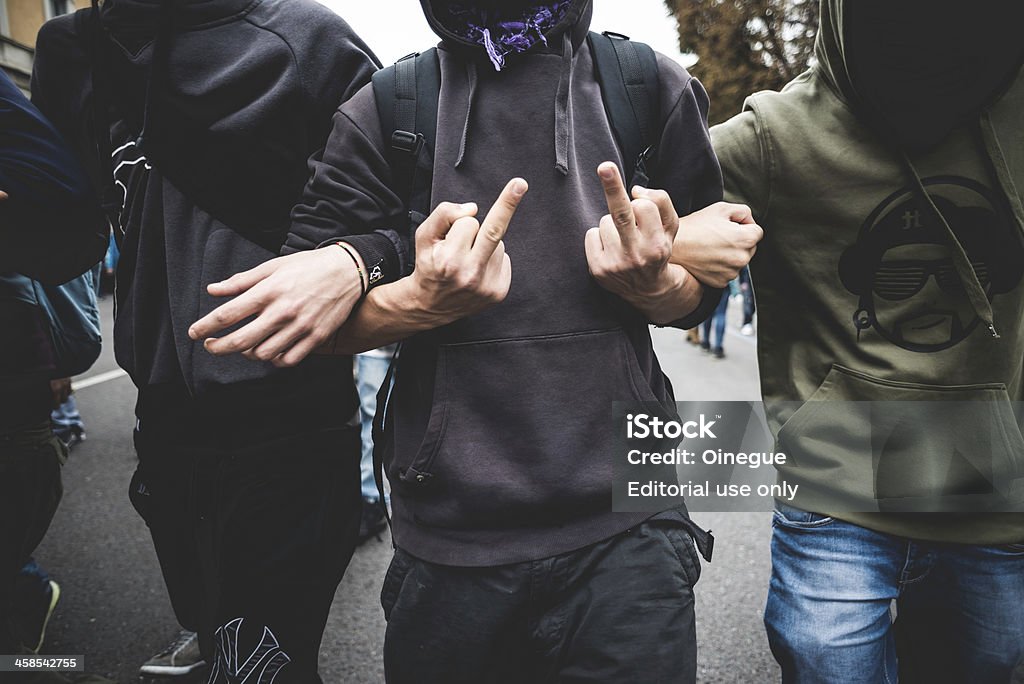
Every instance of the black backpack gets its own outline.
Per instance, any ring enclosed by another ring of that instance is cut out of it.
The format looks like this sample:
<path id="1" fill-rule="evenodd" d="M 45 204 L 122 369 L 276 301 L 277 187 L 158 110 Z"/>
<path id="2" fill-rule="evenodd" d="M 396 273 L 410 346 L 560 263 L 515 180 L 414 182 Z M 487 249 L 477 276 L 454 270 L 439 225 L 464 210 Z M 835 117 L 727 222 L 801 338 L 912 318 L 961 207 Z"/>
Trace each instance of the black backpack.
<path id="1" fill-rule="evenodd" d="M 440 86 L 440 66 L 436 47 L 425 52 L 411 54 L 389 67 L 375 73 L 372 80 L 382 131 L 391 145 L 389 160 L 395 194 L 405 199 L 410 221 L 409 250 L 415 249 L 414 231 L 430 213 L 433 172 L 433 151 L 435 146 Z M 655 53 L 649 46 L 613 32 L 591 33 L 588 37 L 607 117 L 624 160 L 633 162 L 633 167 L 624 169 L 626 187 L 650 185 L 648 165 L 655 159 L 660 135 L 659 74 Z M 401 347 L 399 343 L 377 398 L 377 411 L 373 422 L 374 472 L 381 500 L 385 501 L 383 482 L 383 442 L 391 387 Z"/>

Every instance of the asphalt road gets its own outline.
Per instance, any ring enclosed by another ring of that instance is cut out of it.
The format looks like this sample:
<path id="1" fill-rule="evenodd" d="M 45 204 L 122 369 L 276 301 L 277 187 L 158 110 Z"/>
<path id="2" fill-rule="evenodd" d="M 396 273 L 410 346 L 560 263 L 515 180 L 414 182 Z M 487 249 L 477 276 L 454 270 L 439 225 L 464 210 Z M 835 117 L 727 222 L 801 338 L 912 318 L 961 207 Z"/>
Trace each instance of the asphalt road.
<path id="1" fill-rule="evenodd" d="M 126 491 L 136 461 L 131 444 L 134 391 L 129 379 L 122 376 L 89 385 L 89 378 L 104 380 L 116 369 L 109 346 L 76 393 L 89 439 L 75 450 L 64 472 L 65 497 L 49 533 L 35 556 L 61 584 L 64 596 L 52 621 L 45 650 L 50 654 L 84 654 L 88 670 L 125 682 L 148 682 L 137 675 L 138 665 L 172 639 L 177 630 L 146 527 L 130 506 Z M 768 649 L 761 622 L 769 569 L 770 517 L 766 514 L 694 514 L 698 523 L 714 531 L 716 538 L 715 562 L 706 566 L 698 586 L 699 681 L 708 683 L 755 684 L 778 681 L 778 671 Z M 390 543 L 372 541 L 358 550 L 337 593 L 321 650 L 321 673 L 326 684 L 371 684 L 383 681 L 381 664 L 384 623 L 378 600 L 380 586 L 390 555 Z M 726 343 L 727 359 L 715 361 L 685 342 L 682 332 L 655 330 L 657 348 L 681 399 L 757 399 L 758 393 L 753 339 L 739 336 L 733 320 Z M 109 299 L 102 305 L 109 326 L 111 304 Z M 206 681 L 202 676 L 193 676 L 187 684 Z"/>

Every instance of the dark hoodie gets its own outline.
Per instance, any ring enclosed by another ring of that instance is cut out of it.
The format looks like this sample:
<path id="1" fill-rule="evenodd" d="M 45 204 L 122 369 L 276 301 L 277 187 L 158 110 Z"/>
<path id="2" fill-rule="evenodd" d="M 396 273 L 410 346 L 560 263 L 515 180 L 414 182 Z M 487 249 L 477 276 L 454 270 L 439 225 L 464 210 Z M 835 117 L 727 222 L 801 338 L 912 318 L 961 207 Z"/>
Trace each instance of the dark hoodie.
<path id="1" fill-rule="evenodd" d="M 766 408 L 781 449 L 791 457 L 783 476 L 801 486 L 796 505 L 901 537 L 975 544 L 1003 544 L 1024 541 L 1024 516 L 1008 512 L 1024 508 L 1024 443 L 1020 403 L 1024 396 L 1024 176 L 1024 49 L 1015 34 L 1024 19 L 1022 3 L 985 1 L 973 4 L 965 17 L 962 3 L 924 1 L 823 0 L 815 66 L 778 93 L 766 92 L 749 97 L 742 113 L 712 131 L 731 200 L 749 203 L 766 235 L 751 266 L 760 315 L 759 364 Z M 947 514 L 891 513 L 902 510 L 936 510 Z"/>
<path id="2" fill-rule="evenodd" d="M 464 566 L 488 566 L 546 557 L 588 545 L 627 529 L 647 515 L 611 513 L 612 401 L 622 400 L 672 401 L 672 392 L 653 352 L 647 320 L 602 289 L 589 274 L 583 236 L 608 210 L 596 169 L 603 160 L 623 162 L 609 127 L 586 38 L 591 16 L 591 0 L 572 0 L 560 21 L 524 53 L 509 52 L 499 73 L 485 47 L 455 35 L 450 29 L 456 23 L 445 2 L 422 2 L 429 23 L 440 36 L 441 85 L 432 201 L 477 201 L 482 217 L 507 181 L 518 174 L 530 182 L 530 190 L 510 226 L 504 243 L 513 265 L 512 289 L 503 304 L 405 342 L 401 353 L 385 447 L 385 463 L 392 487 L 395 541 L 400 547 L 427 561 Z M 292 248 L 308 248 L 331 236 L 317 225 L 334 223 L 352 231 L 407 224 L 403 199 L 395 196 L 372 88 L 365 88 L 341 108 L 327 146 L 294 217 Z M 659 55 L 661 143 L 654 184 L 669 191 L 681 215 L 721 199 L 721 176 L 706 129 L 707 97 L 701 85 L 674 61 Z"/>
<path id="3" fill-rule="evenodd" d="M 32 97 L 75 147 L 99 186 L 112 191 L 115 232 L 121 250 L 116 297 L 115 352 L 118 361 L 140 388 L 162 388 L 175 397 L 210 395 L 213 404 L 245 406 L 261 402 L 278 405 L 291 393 L 343 396 L 333 410 L 347 415 L 355 401 L 344 359 L 313 359 L 296 369 L 280 370 L 240 358 L 215 358 L 187 336 L 189 325 L 222 302 L 207 295 L 206 286 L 274 257 L 288 232 L 290 212 L 308 178 L 307 160 L 327 139 L 332 115 L 340 103 L 368 81 L 377 64 L 371 52 L 336 13 L 311 0 L 105 0 L 100 11 L 101 33 L 95 44 L 93 17 L 88 9 L 48 22 L 39 33 Z M 92 111 L 107 106 L 112 164 L 105 163 L 102 135 L 94 129 Z"/>

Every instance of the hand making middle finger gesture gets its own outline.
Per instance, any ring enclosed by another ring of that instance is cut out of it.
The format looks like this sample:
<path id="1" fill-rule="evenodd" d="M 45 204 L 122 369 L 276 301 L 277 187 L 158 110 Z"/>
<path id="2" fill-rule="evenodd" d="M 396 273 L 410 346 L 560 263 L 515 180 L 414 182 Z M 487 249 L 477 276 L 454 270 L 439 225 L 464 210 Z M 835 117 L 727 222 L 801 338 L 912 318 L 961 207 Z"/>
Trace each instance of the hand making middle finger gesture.
<path id="1" fill-rule="evenodd" d="M 586 235 L 585 246 L 590 272 L 602 287 L 643 308 L 641 301 L 659 297 L 677 285 L 680 278 L 685 276 L 681 268 L 669 263 L 679 220 L 671 200 L 665 191 L 634 188 L 632 201 L 626 191 L 617 166 L 610 162 L 604 162 L 598 169 L 610 213 L 603 217 L 598 228 L 591 229 Z"/>

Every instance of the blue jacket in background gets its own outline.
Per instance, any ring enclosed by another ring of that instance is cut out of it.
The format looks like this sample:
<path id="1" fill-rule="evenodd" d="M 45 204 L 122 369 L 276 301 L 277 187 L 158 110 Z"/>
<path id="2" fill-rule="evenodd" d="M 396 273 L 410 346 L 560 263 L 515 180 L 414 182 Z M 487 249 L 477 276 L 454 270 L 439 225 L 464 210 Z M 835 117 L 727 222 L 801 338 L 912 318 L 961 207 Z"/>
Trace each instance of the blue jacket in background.
<path id="1" fill-rule="evenodd" d="M 72 279 L 88 269 L 102 258 L 106 247 L 109 227 L 99 208 L 84 171 L 57 131 L 28 100 L 6 74 L 0 71 L 0 189 L 10 196 L 0 203 L 0 271 L 15 271 L 47 283 L 56 284 Z"/>

